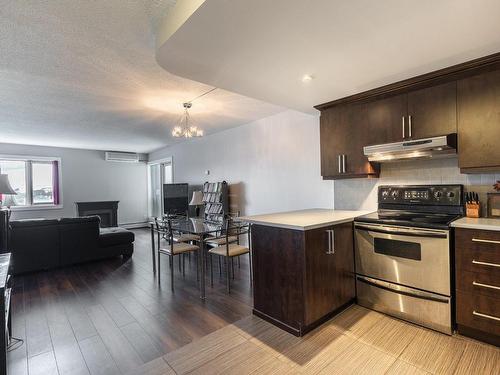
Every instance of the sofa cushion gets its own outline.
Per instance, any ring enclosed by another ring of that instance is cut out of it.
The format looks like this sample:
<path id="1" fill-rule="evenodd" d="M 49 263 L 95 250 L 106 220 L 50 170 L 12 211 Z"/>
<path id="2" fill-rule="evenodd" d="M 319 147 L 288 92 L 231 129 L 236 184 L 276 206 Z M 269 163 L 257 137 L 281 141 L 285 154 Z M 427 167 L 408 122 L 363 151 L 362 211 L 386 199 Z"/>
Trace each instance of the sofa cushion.
<path id="1" fill-rule="evenodd" d="M 112 246 L 121 245 L 134 242 L 135 237 L 133 232 L 123 228 L 119 227 L 110 227 L 106 228 L 100 228 L 99 243 L 100 247 L 107 247 Z"/>
<path id="2" fill-rule="evenodd" d="M 14 220 L 10 221 L 10 227 L 13 228 L 30 227 L 43 226 L 58 225 L 59 221 L 58 219 L 46 219 L 41 218 L 37 219 L 22 219 Z"/>
<path id="3" fill-rule="evenodd" d="M 94 216 L 88 216 L 69 218 L 62 218 L 58 221 L 62 224 L 74 224 L 95 223 L 100 223 L 100 217 L 96 215 L 92 215 Z"/>
<path id="4" fill-rule="evenodd" d="M 11 266 L 13 274 L 17 275 L 22 273 L 46 269 L 50 269 L 59 266 L 59 255 L 60 241 L 58 220 L 28 219 L 30 220 L 14 220 L 10 222 L 10 244 L 9 249 L 12 254 Z"/>

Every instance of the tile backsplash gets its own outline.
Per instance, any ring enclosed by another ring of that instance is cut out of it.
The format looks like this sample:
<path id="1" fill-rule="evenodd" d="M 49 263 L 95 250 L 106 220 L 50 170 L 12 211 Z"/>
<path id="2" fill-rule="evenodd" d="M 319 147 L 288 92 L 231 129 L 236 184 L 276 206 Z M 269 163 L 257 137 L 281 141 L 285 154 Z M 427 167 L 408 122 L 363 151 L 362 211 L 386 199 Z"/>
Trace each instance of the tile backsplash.
<path id="1" fill-rule="evenodd" d="M 377 210 L 377 190 L 379 185 L 407 185 L 438 184 L 464 184 L 466 190 L 475 191 L 479 193 L 482 204 L 486 204 L 486 193 L 494 191 L 492 187 L 496 180 L 500 180 L 500 174 L 461 174 L 458 165 L 458 161 L 455 157 L 450 159 L 418 160 L 382 164 L 380 178 L 376 179 L 363 179 L 335 180 L 334 185 L 334 209 L 346 209 Z"/>

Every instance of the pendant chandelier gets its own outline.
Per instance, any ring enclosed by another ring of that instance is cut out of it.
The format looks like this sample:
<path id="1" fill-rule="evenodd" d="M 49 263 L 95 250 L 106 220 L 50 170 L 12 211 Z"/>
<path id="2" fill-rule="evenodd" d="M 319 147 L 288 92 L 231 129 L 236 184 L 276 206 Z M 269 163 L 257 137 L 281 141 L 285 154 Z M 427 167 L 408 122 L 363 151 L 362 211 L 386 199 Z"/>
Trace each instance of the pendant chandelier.
<path id="1" fill-rule="evenodd" d="M 184 113 L 181 118 L 178 124 L 172 131 L 172 137 L 182 137 L 186 138 L 197 137 L 203 137 L 203 131 L 193 124 L 188 111 L 192 106 L 192 102 L 183 103 Z"/>

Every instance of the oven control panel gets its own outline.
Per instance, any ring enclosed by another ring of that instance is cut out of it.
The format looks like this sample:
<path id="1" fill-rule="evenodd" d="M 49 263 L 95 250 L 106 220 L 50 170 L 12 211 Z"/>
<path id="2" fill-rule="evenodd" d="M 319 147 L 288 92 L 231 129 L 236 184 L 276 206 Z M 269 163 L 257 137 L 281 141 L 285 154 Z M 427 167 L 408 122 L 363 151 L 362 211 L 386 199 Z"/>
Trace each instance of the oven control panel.
<path id="1" fill-rule="evenodd" d="M 414 186 L 380 186 L 378 192 L 378 202 L 386 204 L 403 204 L 426 205 L 438 205 L 459 206 L 463 204 L 463 185 L 416 185 Z"/>

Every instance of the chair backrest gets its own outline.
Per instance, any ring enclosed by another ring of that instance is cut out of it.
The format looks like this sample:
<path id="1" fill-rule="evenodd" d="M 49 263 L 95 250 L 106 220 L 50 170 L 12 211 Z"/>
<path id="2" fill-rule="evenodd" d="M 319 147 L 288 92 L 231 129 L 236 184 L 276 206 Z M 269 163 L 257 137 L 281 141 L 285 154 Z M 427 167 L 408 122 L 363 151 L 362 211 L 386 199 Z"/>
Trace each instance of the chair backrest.
<path id="1" fill-rule="evenodd" d="M 238 244 L 239 242 L 239 237 L 245 234 L 249 235 L 248 236 L 248 243 L 250 243 L 250 228 L 248 224 L 243 224 L 239 222 L 235 224 L 233 217 L 227 215 L 225 219 L 224 232 L 226 239 L 226 244 L 227 252 L 229 252 L 229 243 L 230 245 L 229 238 L 231 236 L 238 236 Z"/>
<path id="2" fill-rule="evenodd" d="M 154 217 L 155 226 L 157 234 L 158 249 L 160 249 L 160 245 L 161 235 L 163 234 L 169 245 L 172 251 L 173 251 L 173 243 L 174 245 L 173 236 L 172 223 L 171 219 L 166 220 L 167 225 L 165 226 L 160 224 L 160 222 L 157 217 Z"/>

